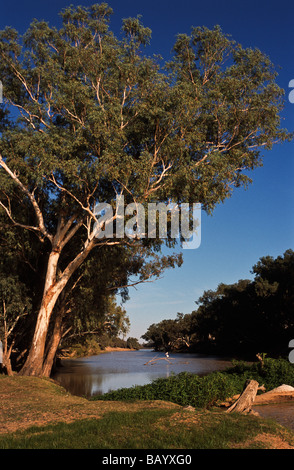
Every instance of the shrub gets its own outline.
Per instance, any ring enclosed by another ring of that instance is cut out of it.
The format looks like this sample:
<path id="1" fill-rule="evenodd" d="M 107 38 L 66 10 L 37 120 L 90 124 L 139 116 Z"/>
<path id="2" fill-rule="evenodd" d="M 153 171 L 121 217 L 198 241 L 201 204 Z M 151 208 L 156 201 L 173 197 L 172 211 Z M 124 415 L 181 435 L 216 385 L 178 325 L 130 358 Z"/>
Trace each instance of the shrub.
<path id="1" fill-rule="evenodd" d="M 258 381 L 261 386 L 263 383 L 268 391 L 283 384 L 294 386 L 294 366 L 287 359 L 276 359 L 266 358 L 263 367 L 260 363 L 248 364 L 242 362 L 236 363 L 233 367 L 226 370 L 226 374 L 234 376 L 236 381 L 238 376 L 244 382 L 248 379 L 252 379 Z"/>
<path id="2" fill-rule="evenodd" d="M 94 399 L 111 400 L 163 400 L 173 402 L 183 406 L 188 405 L 199 407 L 207 407 L 213 405 L 218 399 L 224 399 L 229 395 L 236 393 L 236 389 L 231 378 L 222 373 L 214 373 L 202 378 L 195 374 L 183 372 L 177 375 L 174 375 L 168 378 L 161 378 L 157 379 L 150 384 L 139 386 L 134 386 L 130 388 L 125 388 L 92 398 Z"/>

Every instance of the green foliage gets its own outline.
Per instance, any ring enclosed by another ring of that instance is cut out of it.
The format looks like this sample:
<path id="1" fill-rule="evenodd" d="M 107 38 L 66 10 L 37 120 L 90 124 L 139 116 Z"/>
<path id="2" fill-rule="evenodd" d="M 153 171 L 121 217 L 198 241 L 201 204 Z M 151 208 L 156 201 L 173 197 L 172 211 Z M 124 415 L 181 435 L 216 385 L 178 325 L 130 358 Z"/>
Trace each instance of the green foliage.
<path id="1" fill-rule="evenodd" d="M 24 283 L 21 282 L 18 276 L 11 273 L 6 275 L 1 270 L 1 262 L 0 264 L 0 339 L 5 341 L 8 348 L 18 340 L 20 335 L 19 324 L 31 311 L 31 300 L 28 294 L 28 291 Z"/>
<path id="2" fill-rule="evenodd" d="M 294 365 L 289 362 L 288 360 L 280 358 L 279 359 L 265 358 L 263 367 L 260 363 L 249 365 L 243 362 L 238 362 L 231 368 L 227 372 L 227 374 L 232 375 L 236 380 L 238 376 L 243 383 L 248 379 L 253 379 L 258 381 L 262 385 L 263 383 L 267 391 L 271 390 L 283 384 L 286 384 L 294 387 Z"/>
<path id="3" fill-rule="evenodd" d="M 77 343 L 74 343 L 71 347 L 67 349 L 68 352 L 71 357 L 84 357 L 92 355 L 97 355 L 101 352 L 101 348 L 99 343 L 95 337 L 91 336 L 91 337 L 84 339 L 86 340 L 81 340 Z"/>
<path id="4" fill-rule="evenodd" d="M 105 2 L 87 7 L 66 8 L 61 15 L 63 23 L 59 30 L 45 22 L 34 20 L 23 37 L 10 27 L 0 32 L 0 73 L 5 91 L 5 108 L 9 113 L 14 107 L 18 112 L 19 119 L 12 113 L 3 130 L 0 143 L 1 155 L 12 171 L 16 170 L 27 189 L 38 188 L 38 200 L 42 209 L 46 230 L 41 231 L 44 237 L 57 227 L 57 214 L 62 213 L 67 222 L 74 214 L 78 222 L 85 208 L 93 208 L 96 200 L 113 202 L 117 194 L 123 194 L 131 201 L 199 201 L 205 210 L 210 211 L 219 203 L 231 195 L 232 188 L 248 184 L 250 179 L 245 172 L 261 165 L 261 150 L 290 137 L 285 130 L 280 129 L 283 90 L 275 83 L 276 73 L 268 57 L 256 49 L 244 49 L 236 43 L 217 26 L 211 30 L 205 27 L 193 28 L 190 36 L 179 34 L 174 47 L 174 56 L 169 64 L 161 64 L 155 59 L 144 56 L 141 48 L 150 41 L 151 30 L 141 23 L 140 17 L 123 20 L 123 37 L 117 37 L 108 29 L 112 10 Z M 6 190 L 3 200 L 7 208 L 7 195 L 12 202 L 21 189 L 1 170 L 1 187 Z M 27 193 L 22 205 L 31 206 Z M 13 214 L 16 208 L 14 204 L 10 207 Z"/>
<path id="5" fill-rule="evenodd" d="M 132 349 L 136 349 L 136 350 L 140 349 L 141 346 L 140 345 L 137 339 L 138 338 L 130 337 L 129 337 L 126 342 L 126 344 L 127 348 Z"/>
<path id="6" fill-rule="evenodd" d="M 12 324 L 17 316 L 22 315 L 29 312 L 31 307 L 30 300 L 27 294 L 26 288 L 24 284 L 20 282 L 17 277 L 11 275 L 4 278 L 0 272 L 0 308 L 1 316 L 5 315 L 5 321 Z"/>
<path id="7" fill-rule="evenodd" d="M 163 320 L 157 324 L 150 325 L 146 333 L 142 337 L 147 343 L 157 351 L 166 350 L 186 349 L 189 345 L 191 334 L 191 321 L 190 323 L 191 316 L 178 313 L 176 320 Z"/>
<path id="8" fill-rule="evenodd" d="M 190 405 L 195 407 L 206 408 L 215 405 L 219 400 L 223 400 L 241 392 L 247 379 L 253 379 L 258 381 L 260 385 L 264 384 L 267 390 L 273 389 L 284 383 L 289 385 L 294 386 L 294 366 L 285 360 L 266 359 L 264 368 L 261 369 L 259 364 L 250 365 L 245 363 L 238 363 L 226 371 L 222 372 L 214 372 L 202 377 L 195 374 L 185 372 L 166 378 L 160 378 L 155 380 L 150 384 L 125 388 L 102 395 L 93 397 L 94 400 L 165 400 L 173 402 L 183 406 Z"/>
<path id="9" fill-rule="evenodd" d="M 219 399 L 223 399 L 235 391 L 230 381 L 226 379 L 224 375 L 220 373 L 211 374 L 209 378 L 205 377 L 202 378 L 195 374 L 184 372 L 177 375 L 174 375 L 166 379 L 162 378 L 157 379 L 150 384 L 142 386 L 135 386 L 131 388 L 125 388 L 92 398 L 94 399 L 111 400 L 161 400 L 173 402 L 183 406 L 189 405 L 197 407 L 207 407 L 211 405 Z"/>
<path id="10" fill-rule="evenodd" d="M 136 338 L 130 337 L 126 340 L 119 337 L 115 335 L 111 335 L 107 331 L 100 334 L 96 334 L 88 335 L 86 338 L 82 336 L 77 339 L 63 345 L 65 348 L 65 352 L 68 352 L 70 356 L 83 357 L 93 355 L 97 355 L 104 351 L 107 347 L 114 348 L 134 349 L 138 350 L 141 346 Z"/>

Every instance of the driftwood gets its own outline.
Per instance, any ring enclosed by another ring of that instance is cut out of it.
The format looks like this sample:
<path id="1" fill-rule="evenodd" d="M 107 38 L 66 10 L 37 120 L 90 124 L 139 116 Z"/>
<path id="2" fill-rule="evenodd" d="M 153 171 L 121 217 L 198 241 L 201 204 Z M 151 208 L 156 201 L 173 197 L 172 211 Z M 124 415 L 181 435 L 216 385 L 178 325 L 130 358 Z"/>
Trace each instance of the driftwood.
<path id="1" fill-rule="evenodd" d="M 235 411 L 233 412 L 248 413 L 254 413 L 252 410 L 252 406 L 255 400 L 256 395 L 258 390 L 266 391 L 263 385 L 260 388 L 258 382 L 254 380 L 247 380 L 244 387 L 243 391 L 239 397 L 234 404 L 227 409 L 226 412 L 230 412 Z"/>
<path id="2" fill-rule="evenodd" d="M 146 363 L 143 365 L 148 365 L 148 364 L 152 365 L 156 363 L 156 361 L 163 360 L 164 360 L 171 364 L 172 362 L 168 359 L 173 359 L 171 358 L 167 359 L 167 357 L 162 358 L 158 358 L 156 357 L 150 360 Z"/>

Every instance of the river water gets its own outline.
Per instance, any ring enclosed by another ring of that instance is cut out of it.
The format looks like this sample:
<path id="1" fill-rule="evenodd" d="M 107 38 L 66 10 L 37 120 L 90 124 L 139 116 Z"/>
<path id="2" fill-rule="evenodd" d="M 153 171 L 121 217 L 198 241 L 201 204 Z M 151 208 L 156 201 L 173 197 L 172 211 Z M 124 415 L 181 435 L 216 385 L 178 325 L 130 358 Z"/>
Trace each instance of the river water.
<path id="1" fill-rule="evenodd" d="M 227 359 L 215 357 L 210 357 L 198 354 L 189 354 L 181 353 L 173 354 L 167 359 L 164 353 L 157 353 L 152 350 L 144 349 L 136 351 L 116 351 L 79 359 L 67 359 L 62 361 L 62 365 L 55 374 L 53 378 L 74 395 L 90 397 L 94 395 L 106 393 L 110 391 L 125 387 L 130 387 L 134 385 L 144 385 L 159 377 L 168 377 L 172 374 L 177 374 L 184 371 L 204 375 L 216 370 L 222 370 L 232 365 L 231 361 Z"/>
<path id="2" fill-rule="evenodd" d="M 56 372 L 52 378 L 74 395 L 89 397 L 125 387 L 131 387 L 135 385 L 144 385 L 151 382 L 157 378 L 168 377 L 172 374 L 177 374 L 184 371 L 204 375 L 214 371 L 222 370 L 233 365 L 229 359 L 198 354 L 173 354 L 166 360 L 164 353 L 157 353 L 152 350 L 143 349 L 138 351 L 116 351 L 79 359 L 66 359 L 62 361 L 62 366 Z M 294 404 L 290 403 L 275 405 L 260 405 L 253 408 L 263 417 L 271 418 L 283 425 L 294 430 Z"/>

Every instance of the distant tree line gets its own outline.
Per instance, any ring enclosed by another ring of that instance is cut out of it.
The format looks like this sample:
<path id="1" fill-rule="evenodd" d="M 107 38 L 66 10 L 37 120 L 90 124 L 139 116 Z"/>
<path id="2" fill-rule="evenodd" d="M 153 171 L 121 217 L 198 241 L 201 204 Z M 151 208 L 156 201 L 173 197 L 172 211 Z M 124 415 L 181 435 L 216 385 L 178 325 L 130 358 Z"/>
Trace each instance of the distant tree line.
<path id="1" fill-rule="evenodd" d="M 188 315 L 178 314 L 176 320 L 164 320 L 157 324 L 152 324 L 142 338 L 157 350 L 182 350 L 194 352 L 213 353 L 249 357 L 261 352 L 275 356 L 287 355 L 289 342 L 294 336 L 294 252 L 290 249 L 275 259 L 270 256 L 262 257 L 252 269 L 253 280 L 244 279 L 229 285 L 223 283 L 219 284 L 216 290 L 206 290 L 197 302 L 198 308 Z"/>
<path id="2" fill-rule="evenodd" d="M 104 333 L 81 336 L 74 341 L 74 340 L 67 339 L 61 346 L 55 364 L 57 367 L 61 364 L 60 360 L 64 357 L 81 357 L 97 355 L 104 351 L 107 351 L 107 348 L 133 350 L 138 350 L 143 347 L 141 346 L 137 338 L 131 337 L 124 339 L 116 335 L 112 335 L 105 331 Z"/>

